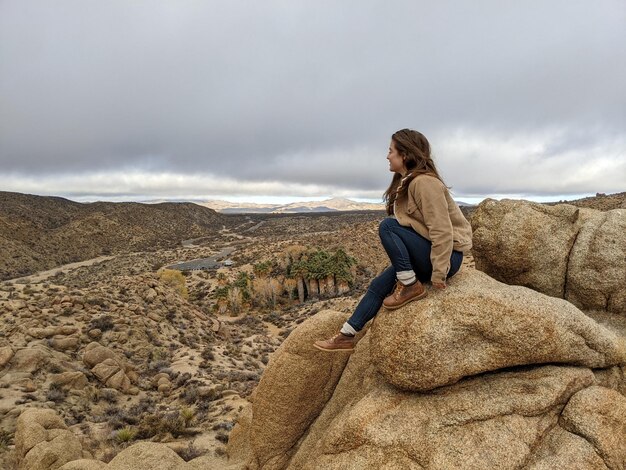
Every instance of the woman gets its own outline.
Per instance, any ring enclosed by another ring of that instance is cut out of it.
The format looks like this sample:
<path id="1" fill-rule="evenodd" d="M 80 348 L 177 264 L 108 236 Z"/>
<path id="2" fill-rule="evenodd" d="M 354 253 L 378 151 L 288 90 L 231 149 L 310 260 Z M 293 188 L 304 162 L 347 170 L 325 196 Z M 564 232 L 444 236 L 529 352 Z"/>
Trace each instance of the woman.
<path id="1" fill-rule="evenodd" d="M 425 297 L 427 292 L 423 284 L 430 281 L 436 289 L 446 289 L 446 279 L 458 272 L 465 252 L 472 247 L 472 236 L 471 227 L 454 201 L 438 172 L 432 159 L 429 142 L 421 133 L 407 128 L 393 134 L 388 153 L 389 170 L 395 173 L 389 187 L 384 194 L 388 216 L 380 223 L 379 233 L 382 244 L 390 259 L 391 265 L 372 281 L 367 291 L 354 312 L 341 329 L 340 333 L 327 340 L 314 342 L 314 347 L 326 351 L 353 351 L 355 343 L 355 336 L 377 313 L 382 305 L 391 310 L 401 307 L 412 301 Z"/>

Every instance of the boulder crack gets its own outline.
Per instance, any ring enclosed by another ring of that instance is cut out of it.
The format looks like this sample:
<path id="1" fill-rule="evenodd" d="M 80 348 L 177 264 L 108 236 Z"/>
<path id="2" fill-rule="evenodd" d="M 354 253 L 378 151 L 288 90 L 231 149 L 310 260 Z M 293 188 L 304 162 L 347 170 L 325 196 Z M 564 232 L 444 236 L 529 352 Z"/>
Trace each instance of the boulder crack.
<path id="1" fill-rule="evenodd" d="M 566 262 L 564 279 L 562 297 L 564 299 L 566 299 L 567 290 L 568 282 L 568 277 L 572 253 L 578 237 L 581 231 L 582 227 L 578 225 L 578 230 L 577 230 L 571 245 L 568 251 Z M 577 209 L 575 219 L 572 223 L 577 224 L 580 217 L 580 211 Z"/>

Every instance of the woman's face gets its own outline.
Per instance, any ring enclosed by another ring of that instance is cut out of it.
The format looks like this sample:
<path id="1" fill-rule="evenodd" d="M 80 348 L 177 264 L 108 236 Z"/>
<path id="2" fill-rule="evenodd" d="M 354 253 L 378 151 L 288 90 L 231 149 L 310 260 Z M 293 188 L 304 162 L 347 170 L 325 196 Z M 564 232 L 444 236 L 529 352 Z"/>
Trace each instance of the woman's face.
<path id="1" fill-rule="evenodd" d="M 392 172 L 399 173 L 403 175 L 407 172 L 407 170 L 404 164 L 404 159 L 398 152 L 396 148 L 393 139 L 390 144 L 389 151 L 387 158 L 389 162 L 389 170 Z"/>

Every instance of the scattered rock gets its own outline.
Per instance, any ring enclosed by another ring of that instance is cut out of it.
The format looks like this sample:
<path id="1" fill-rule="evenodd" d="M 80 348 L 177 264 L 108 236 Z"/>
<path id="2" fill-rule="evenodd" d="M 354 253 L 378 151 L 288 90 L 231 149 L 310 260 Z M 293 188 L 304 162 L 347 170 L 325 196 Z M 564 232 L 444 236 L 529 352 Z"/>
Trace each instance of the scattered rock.
<path id="1" fill-rule="evenodd" d="M 71 350 L 72 351 L 77 350 L 80 345 L 80 338 L 76 337 L 62 337 L 64 336 L 58 337 L 56 336 L 50 340 L 50 346 L 54 349 L 58 351 L 67 351 Z"/>
<path id="2" fill-rule="evenodd" d="M 24 392 L 29 393 L 35 392 L 38 388 L 37 384 L 31 379 L 29 377 L 28 379 L 24 379 L 18 382 L 20 390 Z"/>
<path id="3" fill-rule="evenodd" d="M 31 328 L 26 332 L 33 337 L 39 339 L 50 338 L 54 336 L 65 336 L 74 334 L 78 332 L 78 327 L 67 326 L 58 326 L 54 327 L 52 326 L 44 328 Z"/>
<path id="4" fill-rule="evenodd" d="M 7 345 L 8 346 L 4 346 L 0 347 L 0 368 L 4 367 L 5 365 L 9 363 L 14 354 L 13 348 L 11 346 Z"/>
<path id="5" fill-rule="evenodd" d="M 101 330 L 97 328 L 93 328 L 88 331 L 88 335 L 91 339 L 96 340 L 100 339 L 102 336 L 102 332 Z"/>
<path id="6" fill-rule="evenodd" d="M 51 383 L 52 383 L 75 390 L 82 390 L 88 383 L 88 379 L 82 372 L 78 371 L 72 372 L 65 372 L 51 375 Z"/>
<path id="7" fill-rule="evenodd" d="M 11 370 L 16 371 L 33 373 L 45 366 L 51 360 L 51 352 L 43 346 L 39 345 L 29 348 L 18 349 L 9 363 Z"/>
<path id="8" fill-rule="evenodd" d="M 144 294 L 144 299 L 148 302 L 152 302 L 156 299 L 158 295 L 156 291 L 152 288 L 150 288 L 146 290 Z"/>

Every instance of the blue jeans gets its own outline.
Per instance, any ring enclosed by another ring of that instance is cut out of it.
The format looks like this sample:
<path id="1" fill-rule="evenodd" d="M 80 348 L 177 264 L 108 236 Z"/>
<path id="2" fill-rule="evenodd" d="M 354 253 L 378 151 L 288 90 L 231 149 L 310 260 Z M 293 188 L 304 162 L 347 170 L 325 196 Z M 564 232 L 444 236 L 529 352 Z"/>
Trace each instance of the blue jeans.
<path id="1" fill-rule="evenodd" d="M 400 225 L 395 218 L 387 217 L 379 224 L 379 235 L 383 246 L 388 255 L 392 265 L 387 268 L 371 282 L 364 297 L 360 301 L 351 317 L 347 321 L 355 330 L 360 331 L 365 325 L 370 320 L 378 313 L 385 297 L 391 293 L 396 283 L 396 271 L 402 271 L 413 270 L 418 280 L 423 283 L 429 282 L 432 274 L 432 265 L 430 260 L 431 242 L 417 233 L 412 228 Z M 463 253 L 453 250 L 450 261 L 450 269 L 447 275 L 448 278 L 457 273 L 463 261 Z"/>

